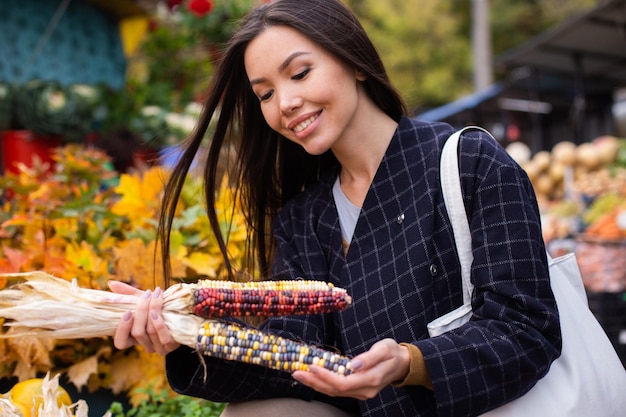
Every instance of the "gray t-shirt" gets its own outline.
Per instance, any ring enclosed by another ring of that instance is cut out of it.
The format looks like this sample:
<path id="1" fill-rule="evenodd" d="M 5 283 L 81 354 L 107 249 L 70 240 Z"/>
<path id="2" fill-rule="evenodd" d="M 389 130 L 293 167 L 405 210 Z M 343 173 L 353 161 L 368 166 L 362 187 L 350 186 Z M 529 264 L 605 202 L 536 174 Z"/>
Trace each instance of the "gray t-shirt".
<path id="1" fill-rule="evenodd" d="M 346 196 L 341 188 L 339 178 L 338 176 L 333 186 L 333 194 L 338 213 L 342 237 L 346 246 L 351 242 L 356 224 L 361 210 L 361 208 L 353 204 Z"/>

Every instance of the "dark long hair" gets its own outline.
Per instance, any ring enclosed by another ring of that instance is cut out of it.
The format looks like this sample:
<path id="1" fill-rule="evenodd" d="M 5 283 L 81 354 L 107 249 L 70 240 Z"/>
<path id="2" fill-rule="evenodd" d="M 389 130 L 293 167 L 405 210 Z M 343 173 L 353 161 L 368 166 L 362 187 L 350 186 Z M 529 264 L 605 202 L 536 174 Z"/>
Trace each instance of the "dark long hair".
<path id="1" fill-rule="evenodd" d="M 265 29 L 272 26 L 288 26 L 298 31 L 364 74 L 367 78 L 363 82 L 366 92 L 377 105 L 394 120 L 399 121 L 406 109 L 400 96 L 392 86 L 377 52 L 360 23 L 349 9 L 338 0 L 277 0 L 260 6 L 252 11 L 242 20 L 240 28 L 231 39 L 213 73 L 204 109 L 194 132 L 185 144 L 184 151 L 166 186 L 158 230 L 166 285 L 171 281 L 171 272 L 169 261 L 170 231 L 180 193 L 192 162 L 200 147 L 212 117 L 218 116 L 209 147 L 204 173 L 204 188 L 208 219 L 221 250 L 230 280 L 235 277 L 226 248 L 227 237 L 222 234 L 215 209 L 215 198 L 219 183 L 219 168 L 223 150 L 234 147 L 236 158 L 229 170 L 237 195 L 241 197 L 243 214 L 250 232 L 246 248 L 248 268 L 257 268 L 263 278 L 268 275 L 275 243 L 271 233 L 271 222 L 285 202 L 319 179 L 322 173 L 339 168 L 339 164 L 330 151 L 318 156 L 311 155 L 270 128 L 262 115 L 259 102 L 249 84 L 244 65 L 244 54 L 249 43 Z"/>

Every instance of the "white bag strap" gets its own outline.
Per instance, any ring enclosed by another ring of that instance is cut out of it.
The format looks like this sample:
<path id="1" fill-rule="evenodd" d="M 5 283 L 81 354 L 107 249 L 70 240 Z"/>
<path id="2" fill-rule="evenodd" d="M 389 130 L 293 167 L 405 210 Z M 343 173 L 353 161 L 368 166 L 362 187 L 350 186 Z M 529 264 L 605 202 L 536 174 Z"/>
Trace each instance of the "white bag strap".
<path id="1" fill-rule="evenodd" d="M 475 126 L 468 126 L 456 132 L 450 136 L 444 145 L 442 152 L 440 164 L 440 180 L 445 204 L 451 223 L 456 244 L 461 270 L 463 289 L 463 303 L 470 303 L 473 286 L 470 279 L 471 266 L 473 259 L 470 230 L 462 194 L 458 157 L 457 153 L 458 147 L 458 143 L 462 134 L 469 130 L 478 129 L 490 135 L 485 129 Z"/>

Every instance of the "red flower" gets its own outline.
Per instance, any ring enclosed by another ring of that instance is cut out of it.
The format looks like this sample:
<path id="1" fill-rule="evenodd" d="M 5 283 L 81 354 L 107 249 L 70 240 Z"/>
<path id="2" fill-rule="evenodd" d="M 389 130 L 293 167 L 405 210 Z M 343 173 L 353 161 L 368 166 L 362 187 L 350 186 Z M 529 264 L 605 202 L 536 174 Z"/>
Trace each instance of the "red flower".
<path id="1" fill-rule="evenodd" d="M 198 17 L 201 17 L 211 12 L 213 8 L 213 2 L 210 0 L 191 0 L 188 5 L 188 9 Z"/>

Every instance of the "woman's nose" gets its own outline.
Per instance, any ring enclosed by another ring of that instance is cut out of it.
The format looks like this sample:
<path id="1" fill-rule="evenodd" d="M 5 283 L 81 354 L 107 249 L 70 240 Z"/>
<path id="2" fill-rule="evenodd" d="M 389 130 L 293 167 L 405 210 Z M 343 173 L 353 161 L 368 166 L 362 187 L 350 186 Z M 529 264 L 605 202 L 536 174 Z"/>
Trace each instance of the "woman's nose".
<path id="1" fill-rule="evenodd" d="M 303 101 L 301 97 L 293 92 L 286 92 L 280 95 L 280 107 L 281 113 L 288 115 L 292 113 L 297 109 L 302 106 Z"/>

